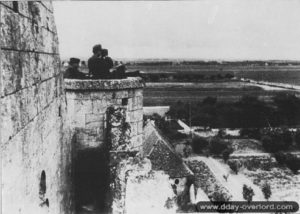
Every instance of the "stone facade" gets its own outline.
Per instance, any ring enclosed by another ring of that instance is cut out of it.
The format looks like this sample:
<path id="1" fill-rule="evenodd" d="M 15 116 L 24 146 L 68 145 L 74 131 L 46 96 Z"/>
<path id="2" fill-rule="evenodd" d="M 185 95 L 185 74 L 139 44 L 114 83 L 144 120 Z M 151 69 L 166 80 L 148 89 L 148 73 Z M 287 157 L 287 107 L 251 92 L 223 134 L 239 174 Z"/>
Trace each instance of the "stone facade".
<path id="1" fill-rule="evenodd" d="M 2 186 L 2 213 L 7 214 L 23 213 L 21 214 L 44 213 L 61 214 L 72 213 L 71 168 L 71 147 L 69 131 L 66 125 L 66 105 L 63 87 L 63 77 L 60 71 L 60 61 L 58 49 L 58 41 L 51 2 L 3 2 L 0 5 L 0 44 L 1 50 L 0 63 L 0 97 L 1 119 L 0 128 L 1 132 Z"/>
<path id="2" fill-rule="evenodd" d="M 94 148 L 101 147 L 105 141 L 106 135 L 106 128 L 107 119 L 106 112 L 109 106 L 125 107 L 126 111 L 126 121 L 130 128 L 130 138 L 135 147 L 141 147 L 143 140 L 143 88 L 144 84 L 140 78 L 126 78 L 128 79 L 108 80 L 80 80 L 66 79 L 65 84 L 68 113 L 68 122 L 70 125 L 72 130 L 75 130 L 76 136 L 76 148 L 79 149 Z"/>

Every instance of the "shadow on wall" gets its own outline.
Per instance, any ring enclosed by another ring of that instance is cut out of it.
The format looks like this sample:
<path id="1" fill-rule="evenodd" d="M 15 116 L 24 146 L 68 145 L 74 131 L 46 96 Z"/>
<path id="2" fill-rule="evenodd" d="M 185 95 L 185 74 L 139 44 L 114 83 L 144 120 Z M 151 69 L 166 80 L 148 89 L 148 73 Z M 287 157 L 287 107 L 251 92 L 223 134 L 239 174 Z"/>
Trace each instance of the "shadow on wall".
<path id="1" fill-rule="evenodd" d="M 108 166 L 107 157 L 103 149 L 85 149 L 78 152 L 75 159 L 74 179 L 74 183 L 76 211 L 78 212 L 86 210 L 97 211 L 103 212 L 107 210 L 107 193 L 109 189 L 109 170 Z"/>

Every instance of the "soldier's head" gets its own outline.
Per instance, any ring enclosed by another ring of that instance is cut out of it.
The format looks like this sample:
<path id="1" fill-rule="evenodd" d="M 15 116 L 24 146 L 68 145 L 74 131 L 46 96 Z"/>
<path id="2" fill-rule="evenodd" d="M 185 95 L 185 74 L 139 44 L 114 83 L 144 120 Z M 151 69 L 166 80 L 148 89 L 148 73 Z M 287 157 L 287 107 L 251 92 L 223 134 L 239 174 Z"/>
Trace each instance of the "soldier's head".
<path id="1" fill-rule="evenodd" d="M 108 50 L 106 49 L 102 49 L 101 54 L 102 57 L 108 56 Z"/>
<path id="2" fill-rule="evenodd" d="M 102 48 L 103 47 L 99 44 L 93 46 L 93 51 L 94 55 L 99 56 L 101 56 Z"/>
<path id="3" fill-rule="evenodd" d="M 70 58 L 69 65 L 74 68 L 78 68 L 79 67 L 80 59 L 76 58 Z"/>

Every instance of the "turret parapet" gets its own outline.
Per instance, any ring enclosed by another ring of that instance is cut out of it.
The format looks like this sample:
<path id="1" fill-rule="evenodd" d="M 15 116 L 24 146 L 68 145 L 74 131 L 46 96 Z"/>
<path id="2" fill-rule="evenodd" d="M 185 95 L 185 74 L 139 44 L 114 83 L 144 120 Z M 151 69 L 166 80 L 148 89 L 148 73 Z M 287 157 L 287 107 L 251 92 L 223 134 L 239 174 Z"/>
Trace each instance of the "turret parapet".
<path id="1" fill-rule="evenodd" d="M 144 83 L 141 77 L 128 77 L 125 79 L 65 79 L 65 89 L 68 90 L 117 90 L 135 88 L 142 88 L 144 87 Z"/>
<path id="2" fill-rule="evenodd" d="M 66 93 L 68 118 L 71 129 L 76 132 L 76 148 L 80 150 L 82 149 L 102 147 L 106 140 L 107 117 L 106 113 L 108 108 L 111 107 L 122 108 L 124 111 L 124 117 L 129 128 L 129 138 L 133 145 L 138 146 L 142 144 L 143 120 L 143 90 L 144 84 L 142 79 L 138 77 L 128 77 L 125 79 L 83 79 L 65 79 L 65 87 Z"/>

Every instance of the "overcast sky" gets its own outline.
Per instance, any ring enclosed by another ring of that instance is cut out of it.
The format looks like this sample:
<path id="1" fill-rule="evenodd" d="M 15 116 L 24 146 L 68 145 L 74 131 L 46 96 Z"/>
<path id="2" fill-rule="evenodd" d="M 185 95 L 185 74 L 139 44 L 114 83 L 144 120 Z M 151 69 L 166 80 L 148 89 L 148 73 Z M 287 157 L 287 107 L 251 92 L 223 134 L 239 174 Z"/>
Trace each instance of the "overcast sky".
<path id="1" fill-rule="evenodd" d="M 87 58 L 92 54 L 91 49 L 94 44 L 99 43 L 109 50 L 110 55 L 114 58 L 188 58 L 233 60 L 238 59 L 292 59 L 300 60 L 300 1 L 296 0 L 203 0 L 199 1 L 115 1 L 111 2 L 99 1 L 54 1 L 55 16 L 60 42 L 60 52 L 62 57 L 69 57 L 74 56 Z"/>

